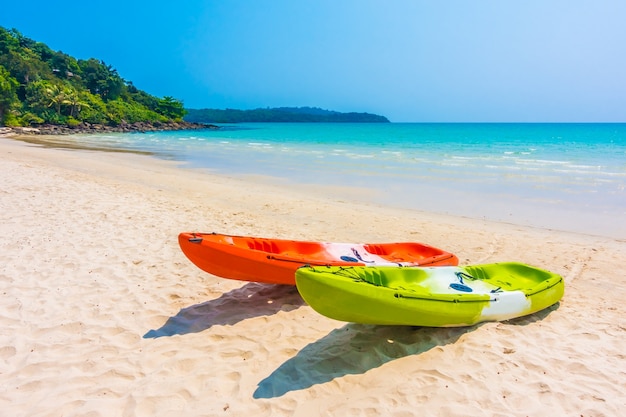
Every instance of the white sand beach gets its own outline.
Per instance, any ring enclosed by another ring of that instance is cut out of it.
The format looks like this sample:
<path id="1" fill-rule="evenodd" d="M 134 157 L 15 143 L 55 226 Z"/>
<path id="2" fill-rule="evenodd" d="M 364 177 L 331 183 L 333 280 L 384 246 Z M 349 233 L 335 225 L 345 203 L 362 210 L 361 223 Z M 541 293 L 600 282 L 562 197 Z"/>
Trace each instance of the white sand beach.
<path id="1" fill-rule="evenodd" d="M 5 416 L 443 416 L 621 416 L 626 409 L 626 336 L 625 279 L 626 239 L 615 239 L 356 203 L 350 200 L 324 197 L 323 193 L 244 181 L 181 168 L 174 162 L 128 153 L 43 148 L 8 138 L 0 138 L 0 408 Z M 360 325 L 329 320 L 313 311 L 298 295 L 296 288 L 226 280 L 206 274 L 188 261 L 178 247 L 177 236 L 183 230 L 313 240 L 361 242 L 421 241 L 457 254 L 462 265 L 503 261 L 523 262 L 561 274 L 567 286 L 561 303 L 536 314 L 507 322 L 483 324 L 465 328 L 421 328 Z"/>

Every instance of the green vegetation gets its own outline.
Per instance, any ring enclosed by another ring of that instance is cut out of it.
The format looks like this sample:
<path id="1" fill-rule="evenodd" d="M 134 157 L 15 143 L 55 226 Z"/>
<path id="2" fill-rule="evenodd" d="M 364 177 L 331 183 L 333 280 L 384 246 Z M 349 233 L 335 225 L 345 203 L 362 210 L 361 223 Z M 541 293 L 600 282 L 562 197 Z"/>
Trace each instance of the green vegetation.
<path id="1" fill-rule="evenodd" d="M 72 127 L 83 123 L 113 126 L 140 122 L 156 124 L 181 121 L 186 112 L 181 101 L 171 97 L 158 98 L 138 89 L 132 83 L 121 78 L 115 69 L 101 61 L 91 58 L 86 60 L 76 59 L 62 52 L 52 51 L 48 46 L 25 37 L 15 29 L 7 30 L 0 26 L 0 126 L 31 126 L 45 124 L 61 125 Z"/>
<path id="2" fill-rule="evenodd" d="M 60 51 L 54 51 L 44 44 L 25 37 L 15 29 L 8 30 L 0 26 L 0 126 L 22 127 L 48 125 L 61 126 L 72 128 L 80 126 L 123 126 L 137 124 L 160 126 L 165 123 L 182 123 L 185 115 L 185 122 L 196 123 L 287 122 L 389 122 L 385 117 L 366 113 L 344 113 L 308 107 L 286 107 L 249 110 L 185 109 L 182 102 L 172 97 L 157 98 L 137 88 L 129 81 L 124 80 L 115 69 L 101 61 L 91 58 L 86 60 L 76 59 Z"/>
<path id="3" fill-rule="evenodd" d="M 224 110 L 212 109 L 188 109 L 185 117 L 185 121 L 199 123 L 234 123 L 257 122 L 310 122 L 343 123 L 347 122 L 356 123 L 385 123 L 389 121 L 386 117 L 367 113 L 343 113 L 316 108 L 306 107 L 292 108 L 294 107 L 283 107 L 279 108 L 274 108 L 247 110 L 242 110 L 228 109 Z"/>

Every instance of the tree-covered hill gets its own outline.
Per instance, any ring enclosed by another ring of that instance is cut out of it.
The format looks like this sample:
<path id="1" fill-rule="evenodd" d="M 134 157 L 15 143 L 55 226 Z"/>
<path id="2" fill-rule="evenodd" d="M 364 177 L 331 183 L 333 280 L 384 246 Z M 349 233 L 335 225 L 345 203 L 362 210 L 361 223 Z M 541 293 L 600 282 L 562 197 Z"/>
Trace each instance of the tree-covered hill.
<path id="1" fill-rule="evenodd" d="M 36 126 L 44 124 L 67 126 L 71 127 L 86 124 L 114 126 L 138 123 L 158 125 L 181 121 L 186 112 L 182 102 L 172 97 L 158 98 L 138 89 L 129 81 L 124 80 L 112 66 L 93 58 L 85 60 L 77 59 L 59 51 L 53 51 L 45 44 L 25 37 L 16 30 L 0 27 L 0 126 Z"/>
<path id="2" fill-rule="evenodd" d="M 279 108 L 262 108 L 251 110 L 221 109 L 188 109 L 187 114 L 184 118 L 186 121 L 198 123 L 234 123 L 257 122 L 312 122 L 343 123 L 347 122 L 358 123 L 362 122 L 367 123 L 385 123 L 389 121 L 386 117 L 367 113 L 344 113 L 312 107 L 281 107 Z"/>

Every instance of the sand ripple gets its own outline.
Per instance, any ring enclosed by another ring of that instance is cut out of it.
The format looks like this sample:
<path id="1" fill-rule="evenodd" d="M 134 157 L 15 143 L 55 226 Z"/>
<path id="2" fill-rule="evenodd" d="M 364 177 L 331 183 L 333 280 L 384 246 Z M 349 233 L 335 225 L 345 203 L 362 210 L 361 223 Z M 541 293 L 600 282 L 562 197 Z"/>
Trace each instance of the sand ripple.
<path id="1" fill-rule="evenodd" d="M 183 171 L 170 164 L 140 156 L 40 149 L 0 139 L 0 295 L 0 414 L 10 416 L 181 416 L 245 415 L 264 416 L 411 416 L 619 416 L 626 408 L 623 385 L 626 378 L 624 309 L 626 243 L 621 241 L 370 206 L 356 206 L 347 201 L 332 201 L 310 194 Z M 305 305 L 294 288 L 224 280 L 202 272 L 188 262 L 177 246 L 177 233 L 191 230 L 339 241 L 421 241 L 456 252 L 462 263 L 519 260 L 563 274 L 567 289 L 561 303 L 529 317 L 459 329 L 438 329 L 347 324 L 323 318 Z"/>

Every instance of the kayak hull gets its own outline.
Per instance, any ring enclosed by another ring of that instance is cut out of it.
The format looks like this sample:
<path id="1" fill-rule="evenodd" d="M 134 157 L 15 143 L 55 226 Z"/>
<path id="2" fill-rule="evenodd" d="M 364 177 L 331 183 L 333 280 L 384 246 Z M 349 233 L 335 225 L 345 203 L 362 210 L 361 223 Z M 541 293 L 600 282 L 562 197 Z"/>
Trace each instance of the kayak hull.
<path id="1" fill-rule="evenodd" d="M 380 265 L 410 266 L 437 265 L 458 265 L 458 258 L 453 254 L 425 244 L 411 242 L 364 244 L 303 241 L 227 235 L 212 233 L 199 233 L 185 232 L 179 234 L 178 240 L 182 251 L 191 262 L 204 271 L 220 277 L 237 280 L 278 284 L 295 285 L 295 273 L 298 268 L 304 265 L 353 266 Z"/>
<path id="2" fill-rule="evenodd" d="M 564 285 L 562 276 L 521 263 L 509 262 L 461 267 L 450 266 L 414 268 L 386 267 L 363 268 L 359 267 L 301 267 L 296 273 L 297 287 L 304 300 L 319 313 L 336 320 L 369 324 L 445 327 L 468 326 L 487 321 L 502 321 L 534 313 L 557 303 L 563 297 Z"/>

